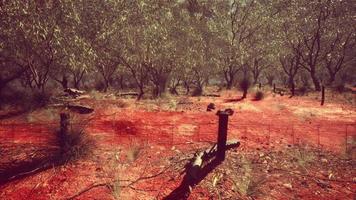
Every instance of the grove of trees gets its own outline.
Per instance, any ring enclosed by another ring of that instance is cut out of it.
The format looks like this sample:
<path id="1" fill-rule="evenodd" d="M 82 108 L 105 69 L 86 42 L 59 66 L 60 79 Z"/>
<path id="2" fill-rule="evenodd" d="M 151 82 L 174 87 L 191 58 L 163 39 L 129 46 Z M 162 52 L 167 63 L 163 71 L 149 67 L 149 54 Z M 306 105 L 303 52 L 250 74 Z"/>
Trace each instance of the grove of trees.
<path id="1" fill-rule="evenodd" d="M 49 84 L 57 84 L 61 87 L 73 87 L 79 89 L 90 87 L 97 87 L 104 91 L 134 87 L 139 93 L 139 100 L 148 90 L 156 98 L 169 91 L 174 94 L 178 94 L 177 89 L 179 85 L 196 95 L 200 95 L 208 84 L 217 83 L 222 87 L 229 89 L 238 85 L 238 81 L 250 79 L 253 84 L 262 83 L 271 85 L 275 82 L 291 88 L 309 86 L 319 92 L 321 85 L 334 86 L 355 80 L 356 50 L 356 4 L 350 0 L 296 0 L 292 1 L 276 0 L 141 0 L 137 1 L 121 0 L 40 0 L 36 1 L 6 0 L 0 2 L 0 94 L 10 85 L 16 83 L 27 89 L 44 93 L 48 90 Z"/>

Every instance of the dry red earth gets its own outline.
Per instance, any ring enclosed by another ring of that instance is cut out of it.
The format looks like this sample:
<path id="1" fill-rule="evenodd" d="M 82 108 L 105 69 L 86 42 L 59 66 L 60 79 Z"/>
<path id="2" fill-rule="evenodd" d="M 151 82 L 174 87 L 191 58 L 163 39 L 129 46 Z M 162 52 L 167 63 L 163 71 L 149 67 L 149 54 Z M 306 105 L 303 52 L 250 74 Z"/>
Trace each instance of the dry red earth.
<path id="1" fill-rule="evenodd" d="M 269 94 L 262 101 L 254 101 L 250 98 L 242 101 L 235 101 L 239 94 L 228 92 L 222 92 L 220 97 L 172 97 L 159 100 L 146 100 L 138 102 L 132 99 L 118 99 L 110 97 L 82 99 L 80 103 L 92 106 L 96 111 L 89 115 L 80 115 L 72 113 L 72 124 L 83 128 L 85 132 L 95 143 L 92 154 L 77 161 L 51 168 L 0 185 L 0 199 L 67 199 L 77 194 L 77 199 L 162 199 L 179 185 L 183 176 L 184 166 L 196 151 L 209 147 L 217 138 L 217 117 L 214 112 L 206 112 L 206 106 L 211 102 L 216 104 L 217 109 L 231 108 L 236 112 L 230 117 L 228 138 L 241 140 L 241 146 L 237 149 L 229 151 L 223 164 L 214 169 L 199 185 L 192 189 L 189 199 L 355 199 L 356 183 L 356 174 L 355 169 L 356 111 L 352 104 L 347 104 L 336 101 L 321 107 L 316 96 L 288 98 Z M 1 145 L 0 150 L 1 159 L 0 170 L 6 169 L 19 162 L 49 156 L 50 152 L 55 151 L 55 133 L 59 125 L 59 113 L 64 110 L 52 108 L 44 108 L 33 112 L 1 121 L 0 132 Z"/>

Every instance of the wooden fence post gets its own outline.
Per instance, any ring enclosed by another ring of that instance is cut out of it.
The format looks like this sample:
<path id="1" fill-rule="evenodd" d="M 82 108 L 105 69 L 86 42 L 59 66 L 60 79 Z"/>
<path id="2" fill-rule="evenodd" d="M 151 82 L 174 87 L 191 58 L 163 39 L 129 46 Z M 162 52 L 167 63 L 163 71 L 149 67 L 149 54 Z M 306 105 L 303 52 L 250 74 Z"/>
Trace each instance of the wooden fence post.
<path id="1" fill-rule="evenodd" d="M 323 106 L 325 101 L 325 89 L 324 85 L 322 85 L 321 98 L 321 106 Z"/>
<path id="2" fill-rule="evenodd" d="M 69 113 L 60 113 L 60 132 L 61 136 L 64 136 L 68 134 L 69 130 L 70 121 L 70 117 Z"/>
<path id="3" fill-rule="evenodd" d="M 229 109 L 224 110 L 226 111 L 218 111 L 217 114 L 219 117 L 218 137 L 217 146 L 217 154 L 216 158 L 221 161 L 225 160 L 225 156 L 227 137 L 228 121 L 228 117 L 233 114 L 233 110 Z"/>

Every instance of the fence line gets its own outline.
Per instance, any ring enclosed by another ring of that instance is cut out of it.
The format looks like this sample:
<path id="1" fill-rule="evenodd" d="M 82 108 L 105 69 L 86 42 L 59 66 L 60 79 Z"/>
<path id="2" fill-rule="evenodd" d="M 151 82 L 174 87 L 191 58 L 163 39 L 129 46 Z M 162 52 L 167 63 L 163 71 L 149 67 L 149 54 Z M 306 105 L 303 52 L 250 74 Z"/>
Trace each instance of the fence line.
<path id="1" fill-rule="evenodd" d="M 294 145 L 299 144 L 314 145 L 321 149 L 335 150 L 352 154 L 356 147 L 356 124 L 351 123 L 323 125 L 319 124 L 314 125 L 292 124 L 283 125 L 267 124 L 262 123 L 258 124 L 241 123 L 234 121 L 230 121 L 228 131 L 228 139 L 239 139 L 247 146 L 265 145 L 272 146 L 271 144 L 285 144 Z M 211 143 L 216 142 L 218 124 L 214 122 L 178 124 L 172 123 L 165 123 L 145 124 L 138 127 L 133 123 L 126 126 L 115 121 L 109 124 L 105 121 L 91 121 L 87 126 L 89 132 L 112 132 L 121 137 L 138 138 L 147 144 L 152 143 L 157 143 L 171 146 L 191 143 L 196 142 L 202 143 L 207 142 Z M 0 143 L 7 142 L 13 142 L 19 137 L 31 136 L 40 138 L 45 135 L 51 135 L 58 127 L 60 123 L 13 123 L 9 124 L 0 124 Z M 139 133 L 125 134 L 129 131 L 133 130 Z M 83 125 L 79 123 L 74 125 Z"/>

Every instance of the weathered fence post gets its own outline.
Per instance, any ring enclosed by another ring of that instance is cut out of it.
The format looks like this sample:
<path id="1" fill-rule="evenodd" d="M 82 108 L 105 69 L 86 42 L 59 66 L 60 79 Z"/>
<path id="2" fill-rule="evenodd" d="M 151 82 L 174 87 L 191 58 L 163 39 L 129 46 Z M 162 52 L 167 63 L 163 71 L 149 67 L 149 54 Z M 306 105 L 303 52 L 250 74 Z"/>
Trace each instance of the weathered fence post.
<path id="1" fill-rule="evenodd" d="M 292 144 L 295 145 L 295 138 L 294 125 L 292 125 Z"/>
<path id="2" fill-rule="evenodd" d="M 218 111 L 217 114 L 219 117 L 218 137 L 217 146 L 217 156 L 216 158 L 221 161 L 225 160 L 225 156 L 227 137 L 228 119 L 229 116 L 233 114 L 233 110 L 231 109 L 227 109 L 224 111 Z"/>
<path id="3" fill-rule="evenodd" d="M 70 117 L 69 113 L 60 113 L 60 132 L 61 136 L 64 136 L 68 134 L 69 130 L 70 121 Z"/>
<path id="4" fill-rule="evenodd" d="M 345 136 L 345 154 L 347 157 L 348 153 L 348 125 L 346 125 Z"/>
<path id="5" fill-rule="evenodd" d="M 175 145 L 174 144 L 174 132 L 175 128 L 174 130 L 175 127 L 173 123 L 171 127 L 171 133 L 172 131 L 171 135 L 172 141 L 171 146 Z"/>
<path id="6" fill-rule="evenodd" d="M 324 85 L 322 85 L 321 98 L 321 105 L 324 105 L 325 99 L 325 89 Z"/>
<path id="7" fill-rule="evenodd" d="M 318 142 L 317 140 L 318 144 L 318 148 L 320 152 L 320 145 L 321 147 L 320 138 L 320 125 L 318 125 L 317 133 L 318 135 Z"/>
<path id="8" fill-rule="evenodd" d="M 276 93 L 276 84 L 274 82 L 273 87 L 273 93 Z"/>
<path id="9" fill-rule="evenodd" d="M 271 126 L 269 123 L 268 128 L 268 145 L 271 146 L 270 144 L 271 136 Z"/>
<path id="10" fill-rule="evenodd" d="M 60 153 L 61 156 L 62 158 L 65 153 L 66 145 L 65 143 L 67 135 L 68 137 L 69 131 L 70 121 L 70 117 L 69 113 L 65 112 L 61 113 L 60 114 L 60 129 L 58 139 L 59 137 Z"/>

